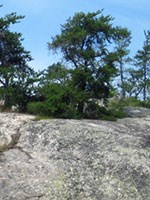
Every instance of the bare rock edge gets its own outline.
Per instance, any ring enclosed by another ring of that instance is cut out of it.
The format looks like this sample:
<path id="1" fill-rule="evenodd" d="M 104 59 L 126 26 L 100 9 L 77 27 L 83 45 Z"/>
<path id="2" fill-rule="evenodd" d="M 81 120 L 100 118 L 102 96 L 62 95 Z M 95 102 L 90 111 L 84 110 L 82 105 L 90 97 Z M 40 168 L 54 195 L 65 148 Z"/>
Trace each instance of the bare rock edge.
<path id="1" fill-rule="evenodd" d="M 68 120 L 58 119 L 35 121 L 34 116 L 12 113 L 0 113 L 0 200 L 91 200 L 150 200 L 150 116 L 138 118 L 127 118 L 112 122 L 96 120 Z"/>

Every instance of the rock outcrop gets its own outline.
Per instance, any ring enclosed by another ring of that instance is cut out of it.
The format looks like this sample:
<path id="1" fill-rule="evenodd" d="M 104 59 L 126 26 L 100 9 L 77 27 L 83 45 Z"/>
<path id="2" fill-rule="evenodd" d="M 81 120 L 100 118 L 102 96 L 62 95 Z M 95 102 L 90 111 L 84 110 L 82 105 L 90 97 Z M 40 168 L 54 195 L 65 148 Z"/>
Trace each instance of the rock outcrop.
<path id="1" fill-rule="evenodd" d="M 91 200 L 150 200 L 150 117 L 140 118 L 126 118 L 115 122 L 111 122 L 96 120 L 69 120 L 57 119 L 36 121 L 33 116 L 24 115 L 13 113 L 0 113 L 0 200 Z"/>
<path id="2" fill-rule="evenodd" d="M 150 116 L 150 109 L 145 108 L 141 107 L 135 107 L 127 106 L 129 107 L 125 107 L 124 110 L 127 116 L 130 117 L 135 117 L 133 118 L 138 117 L 143 117 Z"/>

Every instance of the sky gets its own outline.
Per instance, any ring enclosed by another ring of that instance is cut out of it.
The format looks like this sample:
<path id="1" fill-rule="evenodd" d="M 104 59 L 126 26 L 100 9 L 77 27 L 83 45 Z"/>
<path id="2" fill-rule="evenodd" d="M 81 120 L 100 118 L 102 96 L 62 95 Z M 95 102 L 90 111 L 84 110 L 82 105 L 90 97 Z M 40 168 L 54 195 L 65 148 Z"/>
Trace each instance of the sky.
<path id="1" fill-rule="evenodd" d="M 141 49 L 145 38 L 144 35 L 144 30 L 150 29 L 150 0 L 90 0 L 0 0 L 0 2 L 3 6 L 1 9 L 0 16 L 2 17 L 7 14 L 15 12 L 19 15 L 23 15 L 26 17 L 18 23 L 12 27 L 14 31 L 21 32 L 24 39 L 23 44 L 26 50 L 30 51 L 32 56 L 34 60 L 28 64 L 37 71 L 45 69 L 50 65 L 58 61 L 58 56 L 51 53 L 53 52 L 49 52 L 47 43 L 51 41 L 51 37 L 55 36 L 56 34 L 60 34 L 60 25 L 63 25 L 69 17 L 73 17 L 75 13 L 80 12 L 94 12 L 98 10 L 104 9 L 103 14 L 106 15 L 110 15 L 114 18 L 113 25 L 117 25 L 123 27 L 127 27 L 132 33 L 132 42 L 130 46 L 131 55 L 134 55 L 138 49 Z"/>

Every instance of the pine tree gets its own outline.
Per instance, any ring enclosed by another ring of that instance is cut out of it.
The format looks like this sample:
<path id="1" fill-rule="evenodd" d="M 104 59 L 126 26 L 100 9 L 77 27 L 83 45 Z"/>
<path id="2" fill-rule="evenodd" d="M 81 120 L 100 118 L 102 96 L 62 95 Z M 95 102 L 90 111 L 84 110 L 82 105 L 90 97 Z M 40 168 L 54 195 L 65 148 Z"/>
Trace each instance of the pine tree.
<path id="1" fill-rule="evenodd" d="M 114 47 L 116 41 L 124 39 L 124 35 L 128 33 L 128 30 L 120 27 L 115 27 L 111 24 L 113 19 L 110 15 L 104 16 L 100 10 L 96 12 L 88 13 L 86 14 L 82 12 L 76 14 L 71 18 L 69 18 L 65 24 L 61 26 L 61 34 L 54 36 L 49 44 L 49 49 L 55 51 L 61 51 L 65 60 L 69 63 L 72 69 L 72 82 L 71 86 L 81 98 L 77 98 L 77 103 L 76 101 L 77 108 L 80 113 L 83 113 L 85 103 L 91 102 L 91 99 L 101 99 L 105 101 L 110 95 L 111 87 L 111 79 L 115 76 L 117 71 L 115 66 L 115 62 L 118 58 L 118 53 L 110 47 Z M 78 94 L 81 93 L 81 95 Z"/>
<path id="2" fill-rule="evenodd" d="M 24 18 L 24 16 L 19 16 L 15 13 L 12 13 L 0 18 L 0 94 L 0 98 L 4 100 L 5 107 L 9 107 L 14 103 L 16 103 L 17 97 L 22 94 L 18 91 L 18 88 L 21 88 L 21 85 L 26 84 L 27 76 L 29 79 L 29 75 L 33 74 L 33 70 L 29 67 L 27 63 L 32 60 L 31 56 L 29 51 L 26 51 L 22 45 L 22 41 L 23 41 L 21 33 L 14 32 L 10 30 L 11 25 L 18 23 L 20 20 Z"/>
<path id="3" fill-rule="evenodd" d="M 141 72 L 142 88 L 143 98 L 144 102 L 146 100 L 148 96 L 148 92 L 150 84 L 150 31 L 148 30 L 149 31 L 144 31 L 145 39 L 144 44 L 142 50 L 138 50 L 135 56 L 135 64 L 139 69 Z"/>

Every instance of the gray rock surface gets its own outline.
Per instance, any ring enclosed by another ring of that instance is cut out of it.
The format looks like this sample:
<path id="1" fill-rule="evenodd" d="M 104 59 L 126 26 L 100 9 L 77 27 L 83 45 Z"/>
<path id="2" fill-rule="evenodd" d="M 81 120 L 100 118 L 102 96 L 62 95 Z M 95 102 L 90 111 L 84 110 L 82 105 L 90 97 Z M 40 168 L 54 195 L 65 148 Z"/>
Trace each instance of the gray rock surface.
<path id="1" fill-rule="evenodd" d="M 59 119 L 35 121 L 33 116 L 24 115 L 12 113 L 0 113 L 0 200 L 91 200 L 150 200 L 150 117 L 140 118 L 127 118 L 113 122 L 94 120 L 65 120 Z"/>
<path id="2" fill-rule="evenodd" d="M 129 107 L 125 107 L 124 110 L 128 117 L 143 117 L 150 116 L 150 109 L 141 107 L 135 107 L 127 106 Z"/>

